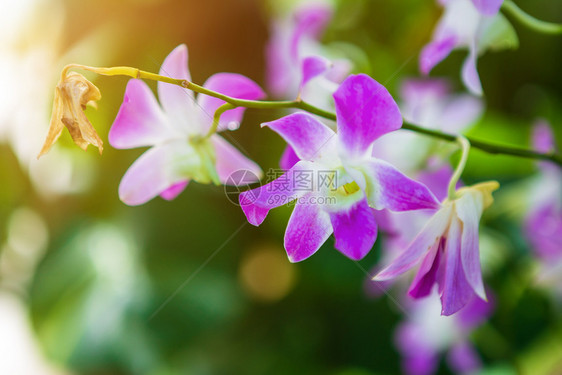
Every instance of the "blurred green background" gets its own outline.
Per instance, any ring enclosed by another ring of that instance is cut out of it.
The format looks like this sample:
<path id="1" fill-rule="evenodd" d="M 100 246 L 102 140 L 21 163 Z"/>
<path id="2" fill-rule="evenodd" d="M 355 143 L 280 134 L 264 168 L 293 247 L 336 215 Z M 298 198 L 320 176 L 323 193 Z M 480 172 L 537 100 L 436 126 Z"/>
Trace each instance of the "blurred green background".
<path id="1" fill-rule="evenodd" d="M 103 93 L 98 110 L 88 109 L 87 114 L 107 146 L 101 158 L 93 148 L 84 153 L 73 145 L 65 132 L 56 146 L 62 154 L 61 159 L 49 154 L 38 168 L 32 154 L 16 144 L 40 144 L 48 124 L 53 90 L 63 65 L 73 62 L 91 65 L 129 65 L 156 73 L 165 56 L 180 43 L 188 44 L 192 79 L 199 84 L 214 72 L 229 71 L 246 75 L 264 86 L 264 49 L 275 7 L 259 0 L 24 1 L 19 4 L 2 3 L 3 12 L 13 20 L 4 24 L 1 54 L 3 73 L 0 160 L 0 322 L 13 330 L 0 332 L 0 364 L 23 361 L 34 368 L 25 374 L 314 374 L 355 375 L 400 374 L 400 358 L 393 345 L 393 331 L 402 314 L 389 298 L 370 299 L 364 294 L 365 272 L 334 249 L 331 238 L 315 256 L 299 264 L 290 264 L 281 245 L 290 207 L 275 209 L 260 229 L 247 224 L 240 208 L 229 202 L 222 188 L 193 183 L 172 203 L 157 199 L 138 207 L 129 207 L 118 201 L 117 188 L 123 173 L 144 150 L 114 150 L 107 143 L 107 134 L 122 99 L 127 79 L 90 76 Z M 506 188 L 497 194 L 499 204 L 484 217 L 487 246 L 494 263 L 485 280 L 497 297 L 495 316 L 475 333 L 474 340 L 485 365 L 484 374 L 562 374 L 562 303 L 546 288 L 536 286 L 533 279 L 537 266 L 519 228 L 526 191 L 519 186 L 536 171 L 533 161 L 472 152 L 464 179 L 468 182 L 497 178 Z M 470 135 L 502 144 L 529 146 L 530 126 L 538 116 L 550 121 L 558 137 L 562 136 L 562 38 L 536 34 L 514 23 L 521 44 L 518 50 L 485 53 L 478 65 L 485 92 L 486 114 Z M 418 76 L 417 55 L 429 38 L 442 10 L 432 1 L 341 0 L 324 41 L 352 44 L 357 68 L 384 83 L 394 96 L 403 78 Z M 264 170 L 277 167 L 284 144 L 273 132 L 259 129 L 259 124 L 284 113 L 248 109 L 241 129 L 231 135 Z M 516 4 L 538 18 L 562 23 L 562 1 L 520 0 Z M 432 75 L 449 77 L 460 91 L 459 70 L 466 52 L 459 50 L 438 66 Z M 360 265 L 368 270 L 377 262 L 383 237 Z M 443 362 L 438 374 L 450 373 Z"/>

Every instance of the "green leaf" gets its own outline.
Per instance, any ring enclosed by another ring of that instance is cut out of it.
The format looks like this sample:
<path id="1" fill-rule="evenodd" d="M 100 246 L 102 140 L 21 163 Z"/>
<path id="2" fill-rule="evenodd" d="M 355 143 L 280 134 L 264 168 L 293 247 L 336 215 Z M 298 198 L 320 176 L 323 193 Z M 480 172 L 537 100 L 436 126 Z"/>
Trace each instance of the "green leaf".
<path id="1" fill-rule="evenodd" d="M 499 14 L 483 27 L 480 39 L 479 47 L 481 52 L 488 50 L 498 51 L 508 49 L 517 49 L 519 46 L 519 40 L 515 30 L 511 24 L 502 14 Z"/>

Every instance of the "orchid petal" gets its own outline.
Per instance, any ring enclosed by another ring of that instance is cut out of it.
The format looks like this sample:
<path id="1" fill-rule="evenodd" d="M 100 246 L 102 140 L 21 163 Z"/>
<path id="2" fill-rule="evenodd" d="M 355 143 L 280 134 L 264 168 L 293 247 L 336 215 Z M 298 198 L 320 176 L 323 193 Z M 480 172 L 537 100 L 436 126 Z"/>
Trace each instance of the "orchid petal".
<path id="1" fill-rule="evenodd" d="M 265 98 L 265 94 L 258 84 L 243 75 L 231 73 L 217 73 L 208 78 L 202 87 L 235 98 L 249 100 L 257 100 Z M 221 114 L 218 131 L 229 130 L 236 130 L 240 125 L 245 109 L 240 107 L 223 112 L 222 116 Z M 208 125 L 211 125 L 213 116 L 215 112 L 225 101 L 208 95 L 200 94 L 197 99 L 198 104 L 208 116 Z"/>
<path id="2" fill-rule="evenodd" d="M 494 304 L 490 295 L 489 297 L 490 301 L 485 301 L 475 295 L 470 301 L 456 316 L 459 326 L 465 331 L 471 331 L 484 322 L 491 316 L 494 308 Z"/>
<path id="3" fill-rule="evenodd" d="M 263 222 L 269 210 L 286 204 L 307 194 L 309 191 L 300 188 L 293 183 L 297 180 L 295 176 L 300 172 L 306 172 L 314 170 L 314 165 L 306 161 L 299 161 L 296 165 L 280 177 L 270 183 L 248 191 L 242 192 L 239 196 L 240 205 L 250 224 L 258 226 Z"/>
<path id="4" fill-rule="evenodd" d="M 439 356 L 437 350 L 427 343 L 426 334 L 423 329 L 419 324 L 412 322 L 405 322 L 400 324 L 395 332 L 394 338 L 397 348 L 403 357 L 402 362 L 403 372 L 408 375 L 429 375 L 435 373 L 439 364 Z"/>
<path id="5" fill-rule="evenodd" d="M 443 109 L 443 112 L 438 120 L 440 128 L 445 131 L 455 134 L 459 134 L 468 126 L 476 122 L 482 114 L 484 108 L 482 101 L 478 98 L 471 95 L 458 95 L 450 100 Z"/>
<path id="6" fill-rule="evenodd" d="M 172 200 L 174 199 L 185 189 L 189 182 L 189 180 L 187 180 L 175 184 L 170 187 L 161 193 L 160 192 L 160 197 L 166 200 Z"/>
<path id="7" fill-rule="evenodd" d="M 366 164 L 366 192 L 369 203 L 374 209 L 381 209 L 385 208 L 394 211 L 405 211 L 423 209 L 437 209 L 440 205 L 431 191 L 423 184 L 407 177 L 390 164 L 380 159 L 373 159 Z"/>
<path id="8" fill-rule="evenodd" d="M 189 163 L 192 158 L 194 151 L 184 143 L 176 142 L 154 147 L 150 149 L 143 154 L 132 164 L 123 177 L 119 186 L 119 196 L 122 201 L 128 205 L 134 206 L 142 204 L 152 199 L 177 184 L 187 180 L 187 176 L 181 172 L 182 168 L 178 163 Z"/>
<path id="9" fill-rule="evenodd" d="M 123 149 L 155 145 L 168 138 L 173 134 L 168 127 L 168 122 L 149 87 L 141 80 L 133 79 L 128 82 L 125 92 L 123 102 L 108 135 L 109 141 L 114 148 Z"/>
<path id="10" fill-rule="evenodd" d="M 364 197 L 362 192 L 359 191 L 358 197 L 362 198 L 345 209 L 341 209 L 330 213 L 330 220 L 334 231 L 335 243 L 335 248 L 352 260 L 359 260 L 365 257 L 374 245 L 377 237 L 377 226 L 373 211 L 369 206 L 367 201 Z"/>
<path id="11" fill-rule="evenodd" d="M 282 155 L 279 164 L 280 162 L 280 168 L 284 170 L 287 170 L 293 167 L 300 159 L 295 152 L 293 148 L 289 145 L 287 145 Z"/>
<path id="12" fill-rule="evenodd" d="M 246 157 L 232 145 L 220 136 L 216 134 L 210 137 L 215 149 L 216 167 L 217 173 L 221 182 L 224 184 L 230 184 L 233 182 L 232 177 L 235 172 L 245 172 L 243 180 L 244 184 L 248 184 L 259 181 L 263 174 L 261 169 L 257 164 Z"/>
<path id="13" fill-rule="evenodd" d="M 335 150 L 335 143 L 336 139 L 335 134 L 332 130 L 311 115 L 302 112 L 298 112 L 281 118 L 271 122 L 262 124 L 262 126 L 267 126 L 284 138 L 287 143 L 291 146 L 296 154 L 300 159 L 312 161 L 321 159 L 325 155 L 329 157 L 333 157 Z"/>
<path id="14" fill-rule="evenodd" d="M 487 16 L 493 16 L 497 14 L 503 2 L 503 0 L 471 0 L 474 5 L 482 15 Z"/>
<path id="15" fill-rule="evenodd" d="M 477 49 L 474 43 L 471 43 L 468 56 L 463 64 L 462 71 L 462 78 L 463 82 L 470 92 L 476 95 L 481 96 L 483 93 L 483 91 L 480 80 L 477 70 L 476 66 L 477 60 Z"/>
<path id="16" fill-rule="evenodd" d="M 441 238 L 446 230 L 449 223 L 452 211 L 450 205 L 442 207 L 433 217 L 431 217 L 424 227 L 407 248 L 388 266 L 376 275 L 374 279 L 380 281 L 391 279 L 396 277 L 405 272 L 416 265 L 424 254 L 428 253 Z"/>
<path id="17" fill-rule="evenodd" d="M 458 374 L 476 374 L 482 365 L 481 361 L 477 352 L 469 342 L 465 341 L 461 341 L 453 346 L 448 353 L 447 358 L 449 365 L 454 372 Z"/>
<path id="18" fill-rule="evenodd" d="M 288 51 L 288 43 L 283 25 L 278 24 L 274 24 L 269 41 L 266 47 L 266 80 L 269 91 L 272 95 L 278 98 L 282 97 L 290 92 L 293 86 L 297 86 L 298 77 L 294 77 L 298 74 L 298 69 L 294 67 L 294 63 L 290 58 Z"/>
<path id="19" fill-rule="evenodd" d="M 439 168 L 434 170 L 430 170 L 426 169 L 418 173 L 417 178 L 418 181 L 423 184 L 426 185 L 439 201 L 443 201 L 447 198 L 448 190 L 448 184 L 454 172 L 449 164 L 444 164 Z M 462 184 L 460 181 L 457 184 L 457 188 L 461 188 Z"/>
<path id="20" fill-rule="evenodd" d="M 456 46 L 457 40 L 455 36 L 451 35 L 439 40 L 433 41 L 428 44 L 423 48 L 419 58 L 419 68 L 423 75 L 427 75 L 433 68 L 447 57 Z"/>
<path id="21" fill-rule="evenodd" d="M 532 134 L 532 145 L 535 150 L 542 152 L 553 152 L 556 150 L 553 133 L 551 128 L 547 121 L 543 120 L 539 120 L 533 125 Z"/>
<path id="22" fill-rule="evenodd" d="M 315 4 L 311 4 L 300 7 L 295 13 L 295 27 L 291 37 L 289 49 L 290 55 L 293 61 L 297 61 L 301 57 L 299 51 L 302 42 L 307 39 L 312 40 L 319 39 L 321 35 L 326 27 L 332 16 L 332 8 L 326 4 L 317 3 Z"/>
<path id="23" fill-rule="evenodd" d="M 163 108 L 170 120 L 170 124 L 176 129 L 193 133 L 202 133 L 200 119 L 194 115 L 199 113 L 194 104 L 193 92 L 176 85 L 163 82 L 159 82 L 157 87 L 160 102 Z M 160 71 L 160 75 L 177 79 L 191 80 L 190 74 L 188 68 L 188 52 L 186 44 L 182 44 L 177 47 L 167 56 L 162 65 Z"/>
<path id="24" fill-rule="evenodd" d="M 461 223 L 458 218 L 453 217 L 450 223 L 449 229 L 446 235 L 445 250 L 445 267 L 441 298 L 442 306 L 442 310 L 441 314 L 447 316 L 451 315 L 464 307 L 467 303 L 474 295 L 473 289 L 466 279 L 461 260 Z"/>
<path id="25" fill-rule="evenodd" d="M 298 201 L 288 223 L 285 235 L 284 244 L 288 257 L 291 262 L 299 262 L 306 259 L 315 253 L 329 237 L 332 232 L 332 228 L 329 215 L 325 212 L 321 210 L 319 206 L 308 202 L 302 203 Z"/>
<path id="26" fill-rule="evenodd" d="M 545 263 L 554 262 L 562 257 L 562 252 L 562 220 L 562 211 L 558 208 L 555 201 L 548 201 L 532 210 L 528 215 L 525 222 L 525 228 L 526 235 L 534 251 Z"/>
<path id="27" fill-rule="evenodd" d="M 457 216 L 462 222 L 462 235 L 460 252 L 463 271 L 468 282 L 478 296 L 486 301 L 486 294 L 484 288 L 480 263 L 479 250 L 478 233 L 479 221 L 483 210 L 481 194 L 475 193 L 466 193 L 455 201 L 455 205 Z"/>
<path id="28" fill-rule="evenodd" d="M 300 88 L 304 87 L 310 80 L 326 72 L 330 68 L 331 64 L 330 60 L 327 59 L 320 56 L 310 56 L 303 59 L 302 64 L 302 78 Z"/>
<path id="29" fill-rule="evenodd" d="M 340 86 L 334 95 L 337 117 L 338 139 L 347 156 L 361 156 L 370 152 L 369 148 L 376 139 L 389 132 L 399 129 L 402 125 L 402 118 L 398 107 L 394 100 L 385 87 L 370 77 L 364 74 L 349 76 Z"/>
<path id="30" fill-rule="evenodd" d="M 414 298 L 422 298 L 429 295 L 437 279 L 437 272 L 439 268 L 441 259 L 441 253 L 439 246 L 440 241 L 436 241 L 429 252 L 425 256 L 416 274 L 408 291 L 409 295 Z"/>

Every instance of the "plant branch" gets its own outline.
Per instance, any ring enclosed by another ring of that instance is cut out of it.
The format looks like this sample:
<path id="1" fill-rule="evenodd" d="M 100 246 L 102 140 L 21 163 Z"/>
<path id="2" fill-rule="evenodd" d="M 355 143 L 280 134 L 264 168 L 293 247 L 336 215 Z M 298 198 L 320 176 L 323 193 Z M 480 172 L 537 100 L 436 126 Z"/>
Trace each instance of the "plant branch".
<path id="1" fill-rule="evenodd" d="M 516 19 L 522 24 L 530 29 L 540 33 L 551 34 L 562 34 L 562 24 L 551 23 L 537 19 L 528 14 L 521 9 L 514 3 L 510 0 L 505 0 L 502 5 L 501 9 L 504 13 L 509 15 Z"/>
<path id="2" fill-rule="evenodd" d="M 235 98 L 213 91 L 189 81 L 167 77 L 130 67 L 122 67 L 100 68 L 74 64 L 70 64 L 64 68 L 62 74 L 66 75 L 69 69 L 74 68 L 82 69 L 109 76 L 122 75 L 134 78 L 146 79 L 159 81 L 180 86 L 198 93 L 211 96 L 222 100 L 231 105 L 219 107 L 221 111 L 214 116 L 214 121 L 217 125 L 221 114 L 226 110 L 238 107 L 261 109 L 278 109 L 289 108 L 300 109 L 315 115 L 331 120 L 336 120 L 336 114 L 314 106 L 300 99 L 292 101 L 258 101 Z M 499 145 L 466 137 L 472 147 L 491 154 L 501 154 L 526 158 L 550 161 L 562 167 L 562 155 L 554 153 L 541 153 L 533 150 L 516 147 Z M 457 136 L 439 131 L 428 129 L 405 122 L 402 126 L 403 129 L 451 142 L 457 142 Z"/>

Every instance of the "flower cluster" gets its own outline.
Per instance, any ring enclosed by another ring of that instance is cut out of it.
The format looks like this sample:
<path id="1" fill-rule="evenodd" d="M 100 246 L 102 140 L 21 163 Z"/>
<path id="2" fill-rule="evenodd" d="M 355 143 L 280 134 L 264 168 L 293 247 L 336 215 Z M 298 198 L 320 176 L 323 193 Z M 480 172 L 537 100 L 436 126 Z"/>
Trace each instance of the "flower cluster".
<path id="1" fill-rule="evenodd" d="M 476 57 L 487 49 L 503 48 L 517 42 L 511 27 L 499 12 L 502 0 L 440 0 L 445 10 L 431 41 L 420 53 L 420 70 L 426 75 L 455 48 L 469 48 L 462 70 L 463 81 L 471 93 L 452 94 L 449 82 L 438 78 L 410 79 L 403 82 L 399 105 L 385 86 L 366 74 L 349 74 L 352 64 L 319 42 L 333 12 L 325 3 L 298 7 L 291 15 L 275 22 L 267 49 L 267 81 L 271 93 L 285 102 L 264 101 L 266 94 L 255 81 L 236 73 L 213 74 L 201 87 L 190 81 L 187 46 L 179 45 L 165 58 L 158 75 L 131 68 L 87 68 L 101 74 L 130 76 L 122 103 L 108 136 L 110 145 L 117 149 L 148 148 L 126 171 L 119 186 L 119 198 L 128 205 L 141 205 L 157 197 L 173 201 L 191 181 L 203 184 L 241 184 L 233 175 L 244 173 L 244 185 L 261 181 L 262 168 L 217 133 L 238 130 L 246 108 L 293 108 L 286 115 L 260 125 L 277 133 L 288 145 L 279 162 L 284 171 L 271 181 L 239 194 L 240 207 L 250 225 L 261 226 L 270 210 L 288 204 L 295 205 L 285 230 L 284 245 L 290 263 L 303 261 L 313 255 L 334 235 L 334 248 L 353 261 L 360 261 L 373 249 L 380 228 L 385 234 L 383 256 L 371 285 L 385 286 L 407 272 L 413 278 L 406 295 L 416 300 L 440 300 L 440 315 L 448 316 L 459 312 L 454 339 L 450 343 L 454 366 L 460 373 L 474 370 L 477 360 L 466 338 L 475 324 L 462 322 L 470 319 L 472 309 L 489 312 L 480 259 L 479 228 L 483 213 L 493 202 L 492 192 L 499 188 L 499 182 L 488 181 L 466 186 L 460 181 L 469 154 L 470 142 L 462 135 L 483 113 L 482 88 L 476 67 Z M 84 150 L 90 143 L 102 150 L 102 142 L 83 112 L 87 105 L 101 99 L 100 91 L 82 75 L 65 70 L 56 90 L 51 126 L 40 155 L 46 153 L 66 126 L 75 142 Z M 552 194 L 548 194 L 528 212 L 525 224 L 527 238 L 542 258 L 560 260 L 562 222 L 560 192 L 561 171 L 552 165 L 540 164 L 542 185 L 554 186 Z M 397 341 L 406 363 L 422 363 L 433 372 L 437 354 L 445 349 L 419 337 L 424 325 L 411 320 L 400 327 Z M 403 131 L 404 121 L 420 132 L 460 142 L 462 155 L 454 168 L 449 164 L 452 149 Z M 556 150 L 547 126 L 543 124 L 536 129 L 536 148 L 544 153 Z M 157 98 L 142 78 L 158 80 Z"/>
<path id="2" fill-rule="evenodd" d="M 455 49 L 460 48 L 466 48 L 469 52 L 462 67 L 462 79 L 467 88 L 474 94 L 481 95 L 483 91 L 477 69 L 477 57 L 488 49 L 500 49 L 517 47 L 518 39 L 512 26 L 502 14 L 498 13 L 503 0 L 439 0 L 439 3 L 445 7 L 443 15 L 435 29 L 432 40 L 421 52 L 419 62 L 421 72 L 426 75 Z"/>

